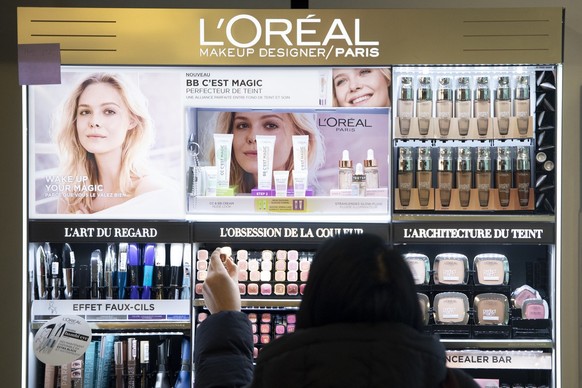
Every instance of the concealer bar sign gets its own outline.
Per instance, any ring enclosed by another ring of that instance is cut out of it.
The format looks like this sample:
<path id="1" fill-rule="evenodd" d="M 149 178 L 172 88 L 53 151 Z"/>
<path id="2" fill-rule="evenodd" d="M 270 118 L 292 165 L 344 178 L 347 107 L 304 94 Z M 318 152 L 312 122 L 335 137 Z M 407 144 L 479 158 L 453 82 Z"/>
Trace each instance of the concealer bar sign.
<path id="1" fill-rule="evenodd" d="M 454 368 L 477 369 L 524 369 L 533 370 L 535 369 L 548 370 L 552 369 L 552 358 L 551 353 L 545 353 L 541 351 L 452 351 L 448 350 L 446 354 L 447 366 Z"/>

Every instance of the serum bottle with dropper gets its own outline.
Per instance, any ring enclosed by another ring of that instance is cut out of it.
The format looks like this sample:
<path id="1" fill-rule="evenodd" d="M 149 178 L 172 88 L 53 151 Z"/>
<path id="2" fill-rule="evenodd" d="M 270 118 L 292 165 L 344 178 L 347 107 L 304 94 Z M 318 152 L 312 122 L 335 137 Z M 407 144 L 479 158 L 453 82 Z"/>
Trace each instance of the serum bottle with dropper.
<path id="1" fill-rule="evenodd" d="M 373 149 L 368 149 L 366 158 L 364 161 L 364 173 L 366 176 L 366 188 L 379 188 L 379 173 Z"/>
<path id="2" fill-rule="evenodd" d="M 397 111 L 399 127 L 400 134 L 405 136 L 409 134 L 410 128 L 411 118 L 413 117 L 414 105 L 413 92 L 412 77 L 402 77 L 401 80 L 400 93 L 398 101 Z"/>
<path id="3" fill-rule="evenodd" d="M 351 191 L 351 196 L 366 196 L 366 176 L 364 173 L 363 165 L 357 162 L 355 172 L 352 176 Z"/>
<path id="4" fill-rule="evenodd" d="M 338 181 L 338 189 L 351 189 L 353 170 L 353 165 L 352 160 L 350 160 L 349 150 L 343 150 L 342 154 L 342 158 L 339 162 Z"/>
<path id="5" fill-rule="evenodd" d="M 433 99 L 432 95 L 431 78 L 429 77 L 420 77 L 419 82 L 420 84 L 417 90 L 417 107 L 416 111 L 418 119 L 418 127 L 420 135 L 425 136 L 429 133 L 430 123 L 432 117 Z"/>
<path id="6" fill-rule="evenodd" d="M 397 181 L 399 198 L 401 206 L 409 206 L 411 195 L 411 189 L 413 185 L 413 169 L 414 171 L 412 156 L 412 151 L 410 147 L 402 147 L 399 149 L 398 172 Z"/>
<path id="7" fill-rule="evenodd" d="M 422 206 L 428 206 L 430 199 L 432 187 L 432 164 L 431 147 L 420 147 L 418 150 L 417 169 L 416 176 L 416 183 L 418 191 L 419 204 Z"/>

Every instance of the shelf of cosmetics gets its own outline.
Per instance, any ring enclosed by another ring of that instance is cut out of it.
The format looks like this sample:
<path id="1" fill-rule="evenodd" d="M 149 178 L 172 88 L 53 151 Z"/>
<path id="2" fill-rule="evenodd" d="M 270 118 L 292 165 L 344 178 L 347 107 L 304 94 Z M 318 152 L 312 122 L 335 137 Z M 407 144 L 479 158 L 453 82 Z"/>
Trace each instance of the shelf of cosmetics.
<path id="1" fill-rule="evenodd" d="M 535 206 L 534 189 L 532 185 L 532 166 L 530 154 L 531 146 L 467 147 L 398 147 L 398 167 L 394 206 L 395 210 L 481 211 L 503 210 L 510 211 L 532 211 Z"/>
<path id="2" fill-rule="evenodd" d="M 44 370 L 40 368 L 44 376 L 38 376 L 44 379 L 44 388 L 69 387 L 93 387 L 98 388 L 121 387 L 164 388 L 182 388 L 191 387 L 191 347 L 190 340 L 187 336 L 167 335 L 119 335 L 107 334 L 96 340 L 92 340 L 85 354 L 78 359 L 70 363 L 58 366 L 44 365 Z"/>
<path id="3" fill-rule="evenodd" d="M 257 358 L 263 346 L 267 345 L 275 339 L 289 333 L 294 333 L 296 326 L 296 311 L 290 310 L 279 310 L 256 309 L 250 308 L 244 310 L 251 324 L 253 339 L 253 358 Z M 196 325 L 202 323 L 209 315 L 208 311 L 201 308 L 196 312 Z"/>
<path id="4" fill-rule="evenodd" d="M 281 249 L 273 251 L 269 249 L 259 250 L 252 250 L 240 249 L 235 252 L 229 247 L 224 247 L 226 254 L 232 257 L 237 264 L 239 272 L 238 277 L 240 294 L 243 300 L 256 298 L 275 299 L 287 298 L 292 299 L 299 299 L 303 295 L 305 284 L 307 280 L 312 260 L 315 253 L 311 251 L 285 250 Z M 205 249 L 197 250 L 196 268 L 195 297 L 200 298 L 202 294 L 202 285 L 206 277 L 209 264 L 209 251 Z"/>
<path id="5" fill-rule="evenodd" d="M 149 243 L 145 244 L 129 243 L 108 243 L 101 249 L 91 249 L 88 254 L 77 251 L 69 243 L 59 244 L 47 242 L 43 244 L 30 244 L 34 265 L 35 300 L 120 299 L 151 300 L 183 299 L 187 300 L 191 298 L 191 276 L 192 246 L 188 243 Z"/>
<path id="6" fill-rule="evenodd" d="M 394 135 L 395 138 L 428 139 L 488 139 L 531 138 L 534 133 L 531 111 L 529 75 L 517 75 L 512 77 L 505 75 L 496 77 L 495 89 L 491 90 L 491 83 L 488 76 L 466 77 L 468 76 L 454 77 L 444 76 L 439 78 L 424 75 L 416 77 L 406 76 L 400 77 L 399 84 Z"/>

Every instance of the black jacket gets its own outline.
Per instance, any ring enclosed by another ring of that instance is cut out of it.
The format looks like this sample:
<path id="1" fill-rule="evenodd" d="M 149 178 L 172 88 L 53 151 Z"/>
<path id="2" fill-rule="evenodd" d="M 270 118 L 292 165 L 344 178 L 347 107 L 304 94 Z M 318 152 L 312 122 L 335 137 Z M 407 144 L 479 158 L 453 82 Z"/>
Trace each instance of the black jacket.
<path id="1" fill-rule="evenodd" d="M 460 371 L 447 368 L 445 364 L 445 349 L 439 341 L 402 324 L 386 323 L 376 324 L 346 323 L 301 330 L 283 337 L 264 347 L 259 356 L 250 388 L 349 387 L 434 388 L 451 386 L 472 388 L 478 386 L 469 376 Z M 216 314 L 212 320 L 208 319 L 197 329 L 195 347 L 196 388 L 217 387 L 238 387 L 245 386 L 242 378 L 235 381 L 229 380 L 234 368 L 248 376 L 252 375 L 252 367 L 247 360 L 242 359 L 250 354 L 252 347 L 246 314 L 230 312 Z M 249 332 L 237 341 L 233 341 L 231 333 L 245 331 Z M 211 372 L 208 365 L 215 365 Z M 235 353 L 241 358 L 232 358 Z M 448 385 L 443 385 L 446 379 Z"/>

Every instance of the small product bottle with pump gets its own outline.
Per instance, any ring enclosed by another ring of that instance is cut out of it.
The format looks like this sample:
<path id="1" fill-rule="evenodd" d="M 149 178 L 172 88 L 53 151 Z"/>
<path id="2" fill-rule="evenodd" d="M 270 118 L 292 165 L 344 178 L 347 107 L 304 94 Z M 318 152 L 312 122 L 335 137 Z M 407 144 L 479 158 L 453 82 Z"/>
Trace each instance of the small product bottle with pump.
<path id="1" fill-rule="evenodd" d="M 453 92 L 451 86 L 451 79 L 448 77 L 443 77 L 439 79 L 439 86 L 437 90 L 436 113 L 438 121 L 439 132 L 441 136 L 447 136 L 449 133 L 450 125 L 450 121 L 453 115 Z"/>
<path id="2" fill-rule="evenodd" d="M 338 189 L 351 189 L 353 170 L 353 164 L 350 158 L 348 150 L 343 150 L 342 154 L 342 158 L 339 162 L 338 183 Z"/>
<path id="3" fill-rule="evenodd" d="M 433 103 L 432 94 L 431 77 L 420 77 L 419 80 L 420 85 L 417 90 L 417 98 L 416 111 L 418 119 L 419 134 L 423 136 L 427 135 L 429 131 L 431 118 L 432 118 Z"/>
<path id="4" fill-rule="evenodd" d="M 400 134 L 405 136 L 409 134 L 411 118 L 413 117 L 414 106 L 412 78 L 410 77 L 402 77 L 401 80 L 400 93 L 398 101 L 397 111 L 398 117 Z"/>
<path id="5" fill-rule="evenodd" d="M 498 151 L 495 178 L 495 184 L 498 191 L 498 196 L 500 204 L 503 208 L 509 206 L 510 200 L 510 195 L 512 184 L 512 164 L 511 147 L 499 147 Z"/>
<path id="6" fill-rule="evenodd" d="M 527 206 L 529 203 L 529 195 L 531 183 L 531 164 L 529 152 L 529 147 L 518 147 L 517 149 L 515 175 L 515 180 L 518 193 L 519 205 L 522 206 Z"/>
<path id="7" fill-rule="evenodd" d="M 413 183 L 413 169 L 412 150 L 408 147 L 402 147 L 399 149 L 398 172 L 397 180 L 399 197 L 401 206 L 410 206 L 411 190 Z"/>
<path id="8" fill-rule="evenodd" d="M 491 186 L 491 166 L 490 151 L 489 147 L 479 147 L 477 151 L 477 161 L 475 177 L 478 194 L 479 205 L 482 207 L 487 207 L 489 203 L 489 199 Z"/>
<path id="9" fill-rule="evenodd" d="M 437 183 L 439 191 L 441 206 L 446 207 L 450 206 L 451 190 L 453 186 L 453 172 L 452 153 L 452 149 L 448 147 L 440 147 L 439 150 L 438 171 L 437 176 Z"/>
<path id="10" fill-rule="evenodd" d="M 364 173 L 366 176 L 366 184 L 367 188 L 379 188 L 379 175 L 377 164 L 374 155 L 373 149 L 368 149 L 367 153 L 367 157 L 364 161 Z"/>
<path id="11" fill-rule="evenodd" d="M 514 108 L 514 114 L 517 119 L 517 123 L 518 131 L 520 135 L 526 135 L 528 132 L 529 121 L 530 111 L 530 97 L 529 80 L 529 76 L 519 76 L 517 80 L 517 84 L 515 89 Z"/>
<path id="12" fill-rule="evenodd" d="M 470 147 L 461 147 L 458 149 L 457 166 L 457 177 L 456 181 L 459 194 L 459 201 L 461 206 L 465 207 L 469 206 L 472 186 L 472 153 Z"/>
<path id="13" fill-rule="evenodd" d="M 477 128 L 479 136 L 486 136 L 488 131 L 491 112 L 490 99 L 490 93 L 488 77 L 477 77 L 477 86 L 475 90 L 474 109 L 474 114 L 477 119 Z"/>
<path id="14" fill-rule="evenodd" d="M 468 134 L 472 109 L 471 98 L 471 91 L 468 77 L 458 77 L 457 82 L 455 108 L 455 115 L 458 120 L 458 129 L 459 135 L 464 136 Z"/>
<path id="15" fill-rule="evenodd" d="M 432 164 L 431 147 L 420 147 L 418 150 L 417 169 L 416 176 L 416 183 L 418 190 L 418 195 L 420 206 L 428 206 L 430 199 L 430 194 L 432 187 Z"/>
<path id="16" fill-rule="evenodd" d="M 366 196 L 366 175 L 364 174 L 363 165 L 357 162 L 355 172 L 352 176 L 351 191 L 351 196 Z"/>
<path id="17" fill-rule="evenodd" d="M 509 77 L 505 76 L 498 77 L 498 85 L 495 96 L 494 115 L 497 121 L 498 130 L 500 135 L 507 135 L 509 130 L 509 119 L 511 115 L 511 91 L 509 83 Z"/>

